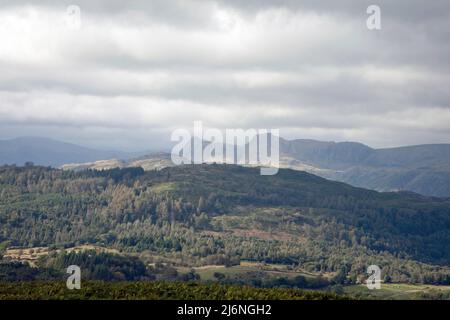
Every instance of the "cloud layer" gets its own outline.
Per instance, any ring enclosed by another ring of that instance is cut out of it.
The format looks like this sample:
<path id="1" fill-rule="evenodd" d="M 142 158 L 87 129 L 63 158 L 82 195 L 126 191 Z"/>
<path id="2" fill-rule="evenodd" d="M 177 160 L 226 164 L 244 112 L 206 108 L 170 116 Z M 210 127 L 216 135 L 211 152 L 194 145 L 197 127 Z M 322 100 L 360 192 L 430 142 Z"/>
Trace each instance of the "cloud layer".
<path id="1" fill-rule="evenodd" d="M 6 138 L 24 135 L 50 136 L 68 141 L 104 148 L 155 149 L 167 143 L 174 128 L 191 128 L 194 120 L 202 120 L 205 126 L 224 128 L 278 128 L 284 137 L 359 141 L 377 147 L 411 144 L 450 142 L 450 4 L 446 1 L 378 1 L 382 14 L 382 30 L 372 32 L 366 28 L 366 9 L 370 2 L 354 0 L 332 1 L 205 1 L 77 1 L 81 11 L 81 28 L 75 28 L 66 10 L 70 2 L 41 1 L 31 6 L 28 1 L 0 1 L 0 137 Z"/>

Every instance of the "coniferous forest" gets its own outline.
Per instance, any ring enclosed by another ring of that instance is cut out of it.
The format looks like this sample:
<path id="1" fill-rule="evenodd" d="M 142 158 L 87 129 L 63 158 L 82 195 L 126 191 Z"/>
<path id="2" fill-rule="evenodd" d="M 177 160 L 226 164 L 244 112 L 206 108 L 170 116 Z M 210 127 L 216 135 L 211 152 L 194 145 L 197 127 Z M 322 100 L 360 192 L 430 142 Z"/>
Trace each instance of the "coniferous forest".
<path id="1" fill-rule="evenodd" d="M 260 176 L 258 169 L 227 165 L 190 165 L 145 172 L 139 168 L 73 172 L 28 164 L 24 167 L 6 166 L 0 167 L 0 248 L 3 258 L 0 264 L 0 281 L 47 281 L 64 279 L 67 265 L 80 265 L 85 280 L 124 281 L 201 281 L 200 270 L 206 266 L 223 265 L 225 272 L 214 272 L 211 281 L 229 285 L 250 285 L 254 287 L 316 289 L 363 283 L 367 276 L 366 268 L 373 264 L 380 266 L 384 283 L 401 283 L 450 285 L 450 199 L 426 197 L 411 193 L 380 193 L 326 180 L 304 172 L 281 169 L 277 176 Z M 285 266 L 286 270 L 304 272 L 294 276 L 269 277 L 262 271 L 249 271 L 233 276 L 227 271 L 243 262 Z M 29 250 L 31 263 L 18 262 L 11 253 Z M 110 251 L 72 250 L 81 246 L 96 246 Z"/>

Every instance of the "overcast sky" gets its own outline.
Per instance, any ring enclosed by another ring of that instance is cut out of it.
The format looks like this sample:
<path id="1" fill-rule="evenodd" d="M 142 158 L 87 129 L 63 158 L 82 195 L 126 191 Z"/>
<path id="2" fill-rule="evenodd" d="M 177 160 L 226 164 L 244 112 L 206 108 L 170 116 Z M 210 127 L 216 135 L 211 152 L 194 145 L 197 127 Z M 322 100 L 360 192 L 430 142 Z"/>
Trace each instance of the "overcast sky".
<path id="1" fill-rule="evenodd" d="M 336 1 L 302 0 L 270 1 L 243 0 L 213 1 L 118 1 L 0 1 L 0 139 L 22 136 L 43 136 L 105 149 L 157 149 L 169 141 L 171 131 L 179 127 L 192 128 L 194 120 L 201 120 L 206 127 L 231 128 L 279 128 L 282 136 L 288 138 L 307 138 L 331 141 L 359 141 L 374 147 L 384 147 L 428 143 L 450 143 L 450 2 L 446 0 Z M 367 8 L 371 3 L 381 6 L 381 30 L 371 31 L 366 28 Z M 81 8 L 81 23 L 79 29 L 66 10 L 73 3 Z"/>

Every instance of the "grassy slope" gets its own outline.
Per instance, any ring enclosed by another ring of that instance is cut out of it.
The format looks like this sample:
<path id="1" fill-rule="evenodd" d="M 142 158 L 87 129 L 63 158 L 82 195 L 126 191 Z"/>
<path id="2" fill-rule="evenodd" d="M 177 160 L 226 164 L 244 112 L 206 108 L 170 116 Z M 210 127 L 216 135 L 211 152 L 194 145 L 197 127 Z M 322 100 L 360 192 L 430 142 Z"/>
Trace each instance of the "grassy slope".
<path id="1" fill-rule="evenodd" d="M 241 264 L 236 266 L 227 267 L 219 265 L 212 265 L 193 268 L 202 281 L 215 281 L 214 273 L 221 273 L 231 278 L 235 278 L 240 276 L 244 276 L 248 273 L 253 272 L 259 272 L 270 278 L 278 278 L 282 277 L 291 278 L 298 276 L 303 276 L 311 278 L 318 276 L 319 275 L 310 273 L 293 270 L 288 270 L 285 265 L 279 265 L 269 264 L 263 265 L 258 263 L 248 262 L 241 262 Z M 185 268 L 181 267 L 176 269 L 183 274 L 187 272 L 192 268 Z"/>

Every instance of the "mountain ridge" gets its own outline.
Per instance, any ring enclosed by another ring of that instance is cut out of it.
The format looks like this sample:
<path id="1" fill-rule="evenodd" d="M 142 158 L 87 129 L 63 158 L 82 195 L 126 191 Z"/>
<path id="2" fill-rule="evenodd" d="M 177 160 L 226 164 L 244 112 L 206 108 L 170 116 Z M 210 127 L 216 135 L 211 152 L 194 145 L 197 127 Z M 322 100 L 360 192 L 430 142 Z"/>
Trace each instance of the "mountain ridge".
<path id="1" fill-rule="evenodd" d="M 39 165 L 47 165 L 57 167 L 67 163 L 72 163 L 89 162 L 106 159 L 119 158 L 128 159 L 139 155 L 142 153 L 134 153 L 119 151 L 115 151 L 101 150 L 82 146 L 57 140 L 52 138 L 24 136 L 5 140 L 0 140 L 0 164 L 14 164 L 21 165 L 27 162 L 32 162 Z"/>
<path id="2" fill-rule="evenodd" d="M 300 139 L 288 140 L 280 137 L 280 167 L 306 171 L 331 180 L 345 182 L 355 186 L 381 191 L 410 191 L 429 196 L 450 197 L 450 144 L 427 144 L 375 149 L 361 143 L 348 141 L 341 142 L 323 141 L 308 139 Z M 104 151 L 92 149 L 45 138 L 39 138 L 36 144 L 34 138 L 24 138 L 0 141 L 0 164 L 22 164 L 28 161 L 41 165 L 48 165 L 72 170 L 95 169 L 99 170 L 120 167 L 142 167 L 146 170 L 159 169 L 173 165 L 170 160 L 170 154 L 166 152 L 153 152 L 129 153 L 117 151 Z M 13 147 L 18 142 L 32 139 L 26 143 Z M 49 143 L 50 147 L 45 147 L 45 143 Z"/>

